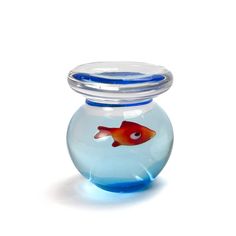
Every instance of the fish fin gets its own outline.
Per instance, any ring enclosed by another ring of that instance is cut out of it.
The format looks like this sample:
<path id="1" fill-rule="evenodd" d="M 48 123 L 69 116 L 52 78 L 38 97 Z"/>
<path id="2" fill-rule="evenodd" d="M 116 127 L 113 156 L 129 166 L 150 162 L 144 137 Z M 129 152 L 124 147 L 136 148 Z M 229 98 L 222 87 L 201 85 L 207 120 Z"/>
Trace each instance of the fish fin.
<path id="1" fill-rule="evenodd" d="M 110 136 L 111 134 L 111 129 L 106 127 L 100 126 L 99 126 L 96 128 L 100 131 L 93 137 L 96 139 L 102 138 L 106 136 Z"/>
<path id="2" fill-rule="evenodd" d="M 114 147 L 116 147 L 121 145 L 119 142 L 115 141 L 112 143 L 113 148 Z"/>
<path id="3" fill-rule="evenodd" d="M 123 127 L 125 127 L 136 124 L 136 123 L 128 121 L 123 121 L 121 124 L 120 128 Z"/>

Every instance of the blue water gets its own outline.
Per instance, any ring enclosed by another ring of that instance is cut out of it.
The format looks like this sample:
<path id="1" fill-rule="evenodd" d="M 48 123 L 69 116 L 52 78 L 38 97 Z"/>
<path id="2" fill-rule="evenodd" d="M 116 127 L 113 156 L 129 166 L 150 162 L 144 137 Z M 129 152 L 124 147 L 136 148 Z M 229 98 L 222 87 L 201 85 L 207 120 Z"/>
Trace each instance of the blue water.
<path id="1" fill-rule="evenodd" d="M 164 167 L 169 158 L 171 152 L 173 141 L 173 132 L 171 124 L 165 112 L 156 104 L 153 102 L 147 105 L 125 108 L 113 108 L 95 107 L 85 104 L 74 114 L 68 127 L 67 140 L 68 147 L 71 158 L 79 172 L 93 183 L 99 187 L 106 190 L 116 192 L 131 192 L 143 188 L 152 182 Z M 115 127 L 119 127 L 124 120 L 134 122 L 147 127 L 157 132 L 156 136 L 144 143 L 133 146 L 126 146 L 122 145 L 117 147 L 112 147 L 113 139 L 110 135 L 101 139 L 94 139 L 94 135 L 98 132 L 97 126 Z"/>

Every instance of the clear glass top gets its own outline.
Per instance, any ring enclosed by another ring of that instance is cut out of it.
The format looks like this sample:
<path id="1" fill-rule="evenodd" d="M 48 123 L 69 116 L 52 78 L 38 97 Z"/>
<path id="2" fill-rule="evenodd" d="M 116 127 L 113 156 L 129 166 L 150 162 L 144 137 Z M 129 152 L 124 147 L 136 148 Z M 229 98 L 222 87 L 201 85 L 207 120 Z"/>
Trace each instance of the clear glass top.
<path id="1" fill-rule="evenodd" d="M 69 73 L 68 80 L 70 87 L 74 90 L 86 96 L 89 101 L 106 104 L 122 104 L 124 103 L 129 104 L 140 102 L 147 101 L 169 89 L 172 84 L 172 73 L 163 67 L 140 62 L 95 62 L 78 66 Z"/>

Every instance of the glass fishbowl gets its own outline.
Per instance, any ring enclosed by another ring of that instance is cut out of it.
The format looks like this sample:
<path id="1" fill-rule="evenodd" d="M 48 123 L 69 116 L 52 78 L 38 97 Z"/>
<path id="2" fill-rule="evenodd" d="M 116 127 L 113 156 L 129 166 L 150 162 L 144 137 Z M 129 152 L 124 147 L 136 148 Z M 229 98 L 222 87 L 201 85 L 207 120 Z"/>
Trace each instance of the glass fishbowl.
<path id="1" fill-rule="evenodd" d="M 171 123 L 167 115 L 162 108 L 153 101 L 153 98 L 169 89 L 172 84 L 172 74 L 163 67 L 145 63 L 137 62 L 97 62 L 78 66 L 69 73 L 68 80 L 69 84 L 72 89 L 86 97 L 85 104 L 80 107 L 75 113 L 70 121 L 67 133 L 67 142 L 69 153 L 74 164 L 80 173 L 95 185 L 105 190 L 115 192 L 130 192 L 139 190 L 150 184 L 161 171 L 167 162 L 171 153 L 173 142 L 173 131 Z"/>

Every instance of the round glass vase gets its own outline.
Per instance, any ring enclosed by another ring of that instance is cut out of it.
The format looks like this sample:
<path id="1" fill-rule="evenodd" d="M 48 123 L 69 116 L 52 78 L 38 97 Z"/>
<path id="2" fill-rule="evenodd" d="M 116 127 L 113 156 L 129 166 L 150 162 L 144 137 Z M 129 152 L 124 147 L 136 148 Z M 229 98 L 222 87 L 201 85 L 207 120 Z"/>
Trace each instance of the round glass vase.
<path id="1" fill-rule="evenodd" d="M 172 85 L 172 77 L 171 73 L 162 67 L 144 63 L 130 62 L 99 62 L 82 65 L 77 67 L 69 73 L 68 82 L 72 89 L 86 96 L 86 102 L 73 116 L 69 124 L 67 135 L 67 144 L 72 161 L 81 174 L 94 184 L 102 189 L 115 192 L 132 192 L 143 188 L 150 184 L 163 168 L 169 159 L 173 143 L 173 131 L 171 123 L 167 115 L 152 99 L 159 94 L 164 92 Z"/>

